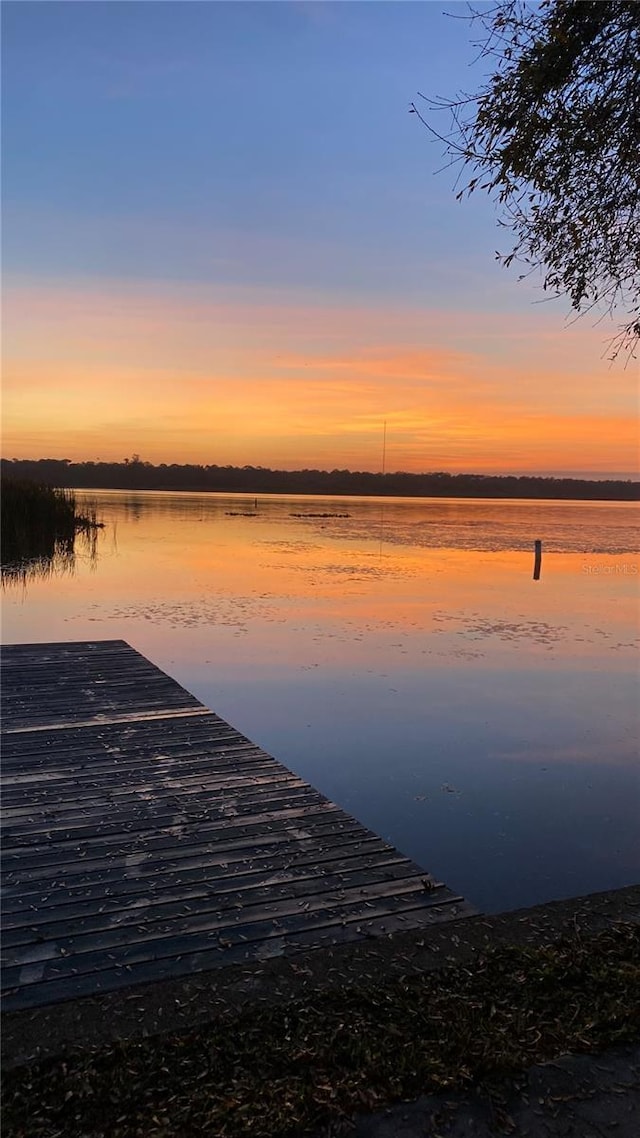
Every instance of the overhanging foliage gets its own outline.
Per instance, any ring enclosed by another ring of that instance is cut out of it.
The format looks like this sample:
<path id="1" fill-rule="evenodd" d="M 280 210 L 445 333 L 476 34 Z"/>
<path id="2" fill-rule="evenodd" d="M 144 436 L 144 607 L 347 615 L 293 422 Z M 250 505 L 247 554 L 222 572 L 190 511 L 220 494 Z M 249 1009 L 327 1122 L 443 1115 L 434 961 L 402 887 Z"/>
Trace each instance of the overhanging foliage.
<path id="1" fill-rule="evenodd" d="M 490 61 L 494 73 L 478 92 L 451 99 L 425 99 L 431 110 L 445 111 L 451 118 L 444 134 L 412 104 L 411 109 L 444 145 L 452 163 L 461 163 L 466 180 L 458 198 L 482 189 L 492 195 L 502 209 L 499 223 L 516 238 L 509 252 L 495 254 L 505 266 L 520 260 L 529 270 L 542 269 L 544 291 L 568 295 L 574 310 L 625 314 L 611 347 L 612 355 L 635 352 L 640 336 L 640 6 L 636 0 L 545 0 L 538 6 L 516 0 L 503 0 L 490 9 L 470 10 L 472 23 L 481 27 L 480 57 Z"/>

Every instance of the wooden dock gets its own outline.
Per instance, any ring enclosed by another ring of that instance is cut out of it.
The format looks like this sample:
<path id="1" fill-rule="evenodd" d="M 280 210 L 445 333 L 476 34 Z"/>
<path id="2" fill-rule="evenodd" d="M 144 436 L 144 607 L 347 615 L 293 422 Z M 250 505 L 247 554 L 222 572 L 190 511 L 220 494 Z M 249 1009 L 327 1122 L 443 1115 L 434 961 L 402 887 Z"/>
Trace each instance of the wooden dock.
<path id="1" fill-rule="evenodd" d="M 426 926 L 472 914 L 469 905 L 235 730 L 122 640 L 74 643 L 17 645 L 2 647 L 3 927 L 3 1003 L 6 1011 L 16 1011 L 312 948 Z"/>

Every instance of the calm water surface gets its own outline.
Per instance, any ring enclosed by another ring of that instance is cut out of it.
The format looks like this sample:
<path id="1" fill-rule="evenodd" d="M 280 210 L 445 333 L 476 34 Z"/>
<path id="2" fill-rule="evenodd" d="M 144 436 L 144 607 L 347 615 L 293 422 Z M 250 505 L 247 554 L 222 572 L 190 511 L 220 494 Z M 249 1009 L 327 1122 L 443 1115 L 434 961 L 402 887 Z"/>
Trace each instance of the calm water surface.
<path id="1" fill-rule="evenodd" d="M 637 743 L 639 531 L 637 507 L 625 504 L 261 496 L 258 500 L 218 495 L 115 491 L 93 493 L 105 523 L 95 560 L 79 548 L 74 570 L 3 587 L 4 642 L 123 638 L 182 683 L 201 700 L 363 822 L 487 911 L 497 911 L 640 881 L 640 778 Z M 545 543 L 541 581 L 532 581 L 533 541 Z"/>

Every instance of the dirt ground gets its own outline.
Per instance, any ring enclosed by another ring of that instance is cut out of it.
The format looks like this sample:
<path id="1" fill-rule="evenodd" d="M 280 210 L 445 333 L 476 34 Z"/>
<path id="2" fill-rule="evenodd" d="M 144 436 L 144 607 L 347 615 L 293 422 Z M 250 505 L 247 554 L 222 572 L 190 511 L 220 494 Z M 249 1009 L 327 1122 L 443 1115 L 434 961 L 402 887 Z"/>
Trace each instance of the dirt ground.
<path id="1" fill-rule="evenodd" d="M 601 1055 L 567 1056 L 550 1063 L 535 1066 L 519 1078 L 506 1080 L 467 1094 L 436 1094 L 368 1116 L 361 1116 L 349 1133 L 355 1138 L 493 1138 L 505 1134 L 521 1138 L 635 1138 L 640 1134 L 640 1045 L 607 1052 Z M 325 1130 L 316 1137 L 325 1138 L 342 1132 Z"/>

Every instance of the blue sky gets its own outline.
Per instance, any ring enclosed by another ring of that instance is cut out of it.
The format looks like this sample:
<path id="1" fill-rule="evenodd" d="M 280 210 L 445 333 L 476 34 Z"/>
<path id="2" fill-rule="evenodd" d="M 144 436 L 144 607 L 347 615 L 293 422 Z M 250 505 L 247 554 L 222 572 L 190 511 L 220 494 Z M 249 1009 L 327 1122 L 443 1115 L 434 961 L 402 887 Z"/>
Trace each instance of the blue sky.
<path id="1" fill-rule="evenodd" d="M 446 266 L 460 258 L 466 271 L 490 272 L 495 239 L 492 204 L 479 199 L 462 206 L 453 200 L 453 171 L 435 175 L 441 151 L 407 109 L 419 88 L 435 94 L 451 92 L 472 79 L 467 64 L 473 57 L 466 22 L 444 16 L 440 3 L 10 3 L 4 6 L 5 271 L 124 275 L 187 279 L 259 281 L 325 290 L 350 289 L 415 298 L 445 293 L 457 299 L 473 285 L 452 276 Z M 250 262 L 236 253 L 236 234 L 255 236 L 258 242 Z M 280 238 L 287 246 L 286 271 L 272 262 L 272 245 Z"/>

